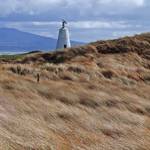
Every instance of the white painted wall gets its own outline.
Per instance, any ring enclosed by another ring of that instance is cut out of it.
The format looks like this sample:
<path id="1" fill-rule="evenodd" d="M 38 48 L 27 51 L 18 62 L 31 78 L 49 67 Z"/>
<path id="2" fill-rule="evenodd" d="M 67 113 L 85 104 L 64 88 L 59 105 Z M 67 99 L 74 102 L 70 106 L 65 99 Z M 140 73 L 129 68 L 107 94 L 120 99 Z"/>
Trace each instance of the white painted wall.
<path id="1" fill-rule="evenodd" d="M 69 31 L 67 27 L 63 27 L 59 30 L 59 34 L 57 44 L 56 49 L 63 49 L 66 44 L 66 48 L 67 48 L 71 47 L 70 38 Z"/>

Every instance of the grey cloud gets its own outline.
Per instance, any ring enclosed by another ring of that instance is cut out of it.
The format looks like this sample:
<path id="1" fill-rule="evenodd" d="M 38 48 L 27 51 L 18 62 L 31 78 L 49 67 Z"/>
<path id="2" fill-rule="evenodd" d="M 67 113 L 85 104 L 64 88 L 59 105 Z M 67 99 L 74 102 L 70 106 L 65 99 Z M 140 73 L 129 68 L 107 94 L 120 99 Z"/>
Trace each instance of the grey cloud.
<path id="1" fill-rule="evenodd" d="M 137 8 L 144 7 L 146 1 L 144 0 L 4 0 L 6 1 L 0 0 L 1 5 L 0 6 L 0 15 L 8 15 L 12 13 L 15 13 L 19 14 L 21 13 L 29 15 L 35 15 L 47 12 L 55 11 L 55 12 L 68 11 L 67 13 L 71 13 L 74 11 L 78 12 L 77 16 L 78 15 L 82 16 L 89 14 L 94 15 L 98 15 L 101 13 L 107 13 L 114 14 L 118 12 L 122 13 L 127 11 L 127 9 L 130 10 L 136 9 Z"/>
<path id="2" fill-rule="evenodd" d="M 14 28 L 33 33 L 46 36 L 51 36 L 57 38 L 58 30 L 60 25 L 59 21 L 63 18 L 66 18 L 69 22 L 70 29 L 71 31 L 71 35 L 72 39 L 84 41 L 92 41 L 100 39 L 116 38 L 116 37 L 149 31 L 150 21 L 149 22 L 150 4 L 150 0 L 4 0 L 0 0 L 0 27 L 9 27 Z"/>

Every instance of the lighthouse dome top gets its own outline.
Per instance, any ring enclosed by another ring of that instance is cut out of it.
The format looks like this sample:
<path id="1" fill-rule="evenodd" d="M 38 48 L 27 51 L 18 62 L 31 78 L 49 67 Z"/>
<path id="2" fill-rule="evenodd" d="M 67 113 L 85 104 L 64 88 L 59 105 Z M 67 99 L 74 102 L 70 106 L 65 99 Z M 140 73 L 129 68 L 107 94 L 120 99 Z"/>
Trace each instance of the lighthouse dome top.
<path id="1" fill-rule="evenodd" d="M 65 28 L 67 23 L 67 21 L 63 19 L 62 22 L 62 28 Z"/>

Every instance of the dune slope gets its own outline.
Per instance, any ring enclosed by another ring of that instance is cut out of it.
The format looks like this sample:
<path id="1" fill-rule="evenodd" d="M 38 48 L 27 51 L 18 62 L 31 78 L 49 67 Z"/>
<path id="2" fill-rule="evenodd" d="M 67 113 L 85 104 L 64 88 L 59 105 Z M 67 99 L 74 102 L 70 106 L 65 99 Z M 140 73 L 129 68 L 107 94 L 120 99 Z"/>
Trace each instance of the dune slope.
<path id="1" fill-rule="evenodd" d="M 121 39 L 108 41 L 98 41 L 85 46 L 73 48 L 57 52 L 30 54 L 19 59 L 15 60 L 7 60 L 1 59 L 0 71 L 1 75 L 0 82 L 0 149 L 25 150 L 114 150 L 148 150 L 150 146 L 150 34 L 144 34 L 133 37 L 126 37 Z M 40 82 L 37 84 L 37 74 L 40 74 Z"/>

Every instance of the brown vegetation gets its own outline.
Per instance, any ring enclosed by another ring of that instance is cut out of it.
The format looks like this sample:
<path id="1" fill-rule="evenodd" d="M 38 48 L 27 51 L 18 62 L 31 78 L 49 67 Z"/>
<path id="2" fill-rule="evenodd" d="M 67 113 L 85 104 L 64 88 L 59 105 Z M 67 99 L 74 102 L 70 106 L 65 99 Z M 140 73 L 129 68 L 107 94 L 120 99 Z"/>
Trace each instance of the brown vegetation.
<path id="1" fill-rule="evenodd" d="M 92 43 L 86 46 L 73 48 L 58 52 L 30 54 L 17 61 L 13 60 L 12 61 L 0 60 L 4 63 L 0 65 L 0 71 L 1 75 L 0 82 L 0 149 L 21 150 L 98 150 L 148 150 L 150 146 L 150 57 L 150 34 L 144 34 L 133 37 L 127 37 L 119 40 L 103 41 Z M 40 78 L 39 83 L 37 83 L 37 73 Z"/>

